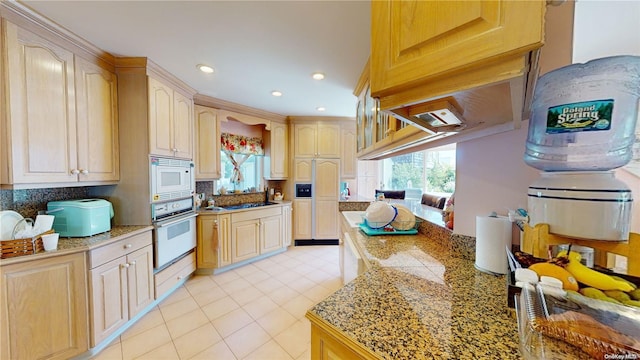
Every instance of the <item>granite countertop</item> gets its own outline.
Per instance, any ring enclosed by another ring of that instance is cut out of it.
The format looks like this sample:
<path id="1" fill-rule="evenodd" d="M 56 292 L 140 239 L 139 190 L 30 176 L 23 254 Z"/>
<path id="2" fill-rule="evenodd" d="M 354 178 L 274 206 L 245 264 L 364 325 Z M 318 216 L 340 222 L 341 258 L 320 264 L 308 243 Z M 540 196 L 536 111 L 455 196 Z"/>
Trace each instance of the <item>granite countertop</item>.
<path id="1" fill-rule="evenodd" d="M 383 359 L 472 359 L 476 358 L 497 359 L 521 359 L 515 310 L 507 308 L 505 276 L 494 276 L 476 270 L 472 261 L 452 256 L 451 247 L 422 235 L 367 236 L 356 228 L 349 228 L 348 232 L 358 251 L 367 265 L 367 270 L 351 282 L 310 309 L 306 316 L 327 323 L 345 336 L 356 341 Z M 548 348 L 559 358 L 589 358 L 584 353 L 559 341 L 551 340 Z M 349 226 L 342 216 L 343 229 Z"/>
<path id="2" fill-rule="evenodd" d="M 120 240 L 124 237 L 133 236 L 146 231 L 152 230 L 153 226 L 143 225 L 133 225 L 129 226 L 113 226 L 110 231 L 87 237 L 60 237 L 58 243 L 58 249 L 54 251 L 41 252 L 31 255 L 27 255 L 4 259 L 0 259 L 0 265 L 6 265 L 34 260 L 86 251 L 107 245 Z"/>

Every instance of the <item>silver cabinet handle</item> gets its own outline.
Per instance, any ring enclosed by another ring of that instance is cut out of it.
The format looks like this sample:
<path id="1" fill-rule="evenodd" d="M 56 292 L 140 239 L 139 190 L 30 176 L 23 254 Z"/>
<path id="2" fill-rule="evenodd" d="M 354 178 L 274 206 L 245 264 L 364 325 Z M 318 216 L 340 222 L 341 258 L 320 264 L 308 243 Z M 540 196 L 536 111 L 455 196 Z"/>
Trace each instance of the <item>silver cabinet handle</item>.
<path id="1" fill-rule="evenodd" d="M 134 260 L 130 262 L 129 265 L 134 266 L 136 265 L 136 261 Z"/>
<path id="2" fill-rule="evenodd" d="M 121 268 L 128 268 L 130 265 L 127 263 L 123 263 L 125 264 L 121 264 Z"/>
<path id="3" fill-rule="evenodd" d="M 124 247 L 126 249 L 128 249 L 132 247 L 132 244 L 125 244 Z"/>
<path id="4" fill-rule="evenodd" d="M 80 169 L 80 173 L 84 175 L 90 174 L 89 173 L 89 171 L 85 169 Z"/>
<path id="5" fill-rule="evenodd" d="M 81 172 L 77 169 L 72 169 L 70 172 L 71 174 L 76 175 L 80 173 Z"/>

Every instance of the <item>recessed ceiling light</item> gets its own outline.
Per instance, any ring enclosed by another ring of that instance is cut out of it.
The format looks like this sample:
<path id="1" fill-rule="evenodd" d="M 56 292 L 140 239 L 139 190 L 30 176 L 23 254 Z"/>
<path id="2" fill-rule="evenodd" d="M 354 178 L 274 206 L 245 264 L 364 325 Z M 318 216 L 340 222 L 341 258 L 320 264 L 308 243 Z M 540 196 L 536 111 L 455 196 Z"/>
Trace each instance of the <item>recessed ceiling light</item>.
<path id="1" fill-rule="evenodd" d="M 205 73 L 213 73 L 214 71 L 215 70 L 211 67 L 203 64 L 198 64 L 197 67 L 199 70 Z"/>
<path id="2" fill-rule="evenodd" d="M 282 92 L 275 90 L 271 92 L 272 95 L 278 97 L 283 95 Z"/>
<path id="3" fill-rule="evenodd" d="M 312 74 L 312 78 L 316 80 L 323 80 L 325 77 L 326 76 L 322 73 L 318 72 Z"/>
<path id="4" fill-rule="evenodd" d="M 325 111 L 326 110 L 325 107 L 317 107 L 316 110 L 319 111 Z"/>

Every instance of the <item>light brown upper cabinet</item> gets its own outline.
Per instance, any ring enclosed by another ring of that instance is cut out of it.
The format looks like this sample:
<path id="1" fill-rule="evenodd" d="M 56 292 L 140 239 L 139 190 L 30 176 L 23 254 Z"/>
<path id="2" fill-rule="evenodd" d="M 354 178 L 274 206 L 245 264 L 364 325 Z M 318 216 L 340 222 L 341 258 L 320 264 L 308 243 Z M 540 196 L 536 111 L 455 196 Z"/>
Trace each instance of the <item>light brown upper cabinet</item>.
<path id="1" fill-rule="evenodd" d="M 98 61 L 89 61 L 75 54 L 51 38 L 25 29 L 3 19 L 2 48 L 2 57 L 6 59 L 3 82 L 6 95 L 2 97 L 2 115 L 3 142 L 2 161 L 8 167 L 2 173 L 2 183 L 20 186 L 41 186 L 65 182 L 65 186 L 86 185 L 93 183 L 113 183 L 119 179 L 118 121 L 117 102 L 117 80 L 113 72 L 98 65 Z"/>
<path id="2" fill-rule="evenodd" d="M 150 140 L 150 154 L 154 155 L 192 159 L 193 157 L 193 134 L 194 130 L 192 112 L 193 114 L 193 100 L 180 92 L 175 90 L 170 86 L 155 78 L 149 76 L 149 118 Z"/>
<path id="3" fill-rule="evenodd" d="M 196 180 L 208 180 L 219 179 L 221 175 L 220 150 L 221 150 L 220 135 L 220 121 L 218 118 L 217 109 L 212 108 L 199 105 L 195 105 L 194 110 L 195 114 L 196 142 L 195 165 L 195 174 Z"/>
<path id="4" fill-rule="evenodd" d="M 122 161 L 128 171 L 126 175 L 123 170 L 122 176 L 136 178 L 145 173 L 141 170 L 148 167 L 149 158 L 144 154 L 193 160 L 194 154 L 194 135 L 195 129 L 193 97 L 196 91 L 146 57 L 123 57 L 115 59 L 115 68 L 118 79 L 118 89 L 121 151 L 126 154 L 138 154 L 134 156 L 123 156 Z"/>
<path id="5" fill-rule="evenodd" d="M 341 134 L 341 159 L 340 178 L 343 179 L 352 178 L 350 179 L 356 178 L 357 174 L 356 147 L 356 133 L 355 122 L 342 125 Z"/>
<path id="6" fill-rule="evenodd" d="M 330 123 L 319 121 L 318 122 L 306 123 L 303 122 L 294 124 L 294 151 L 295 157 L 301 158 L 302 157 L 340 158 L 340 124 L 336 123 Z"/>
<path id="7" fill-rule="evenodd" d="M 369 82 L 370 67 L 368 61 L 361 74 L 353 93 L 357 97 L 356 118 L 356 134 L 355 141 L 357 158 L 365 160 L 375 158 L 388 152 L 400 146 L 403 141 L 411 136 L 418 136 L 423 137 L 424 132 L 416 127 L 411 125 L 392 116 L 385 112 L 380 111 L 379 101 L 371 97 Z M 343 174 L 342 177 L 349 177 Z M 348 166 L 346 163 L 343 167 Z"/>
<path id="8" fill-rule="evenodd" d="M 270 124 L 270 130 L 268 134 L 265 134 L 263 138 L 265 143 L 265 155 L 264 162 L 265 166 L 264 175 L 265 179 L 285 179 L 289 177 L 288 164 L 289 163 L 288 152 L 289 142 L 287 124 L 273 121 Z"/>
<path id="9" fill-rule="evenodd" d="M 509 58 L 522 58 L 524 54 L 541 47 L 543 43 L 545 1 L 467 1 L 463 2 L 421 1 L 372 1 L 372 38 L 371 77 L 372 95 L 376 97 L 403 89 L 419 86 L 438 76 L 456 71 L 467 70 L 472 66 L 482 67 L 481 63 L 501 62 L 508 63 Z M 527 69 L 515 67 L 514 71 L 521 72 Z M 383 101 L 382 108 L 386 108 L 387 101 Z"/>
<path id="10" fill-rule="evenodd" d="M 78 167 L 80 174 L 79 181 L 106 181 L 119 179 L 119 152 L 118 129 L 117 88 L 117 79 L 115 74 L 88 61 L 76 56 L 76 90 L 78 146 Z"/>
<path id="11" fill-rule="evenodd" d="M 371 96 L 380 100 L 380 109 L 396 117 L 411 122 L 426 132 L 404 142 L 413 146 L 422 145 L 430 141 L 435 146 L 521 127 L 521 121 L 528 118 L 532 93 L 545 50 L 542 44 L 565 42 L 558 48 L 571 49 L 571 37 L 563 35 L 572 33 L 573 13 L 573 0 L 558 6 L 547 6 L 545 1 L 517 1 L 502 0 L 498 1 L 372 1 L 372 47 L 370 69 Z M 433 116 L 424 114 L 453 109 L 459 113 L 463 125 L 435 128 L 431 122 Z M 560 54 L 547 54 L 561 58 L 565 65 L 572 61 L 564 52 Z M 550 13 L 563 13 L 560 17 L 549 17 Z M 441 100 L 452 96 L 446 103 Z"/>

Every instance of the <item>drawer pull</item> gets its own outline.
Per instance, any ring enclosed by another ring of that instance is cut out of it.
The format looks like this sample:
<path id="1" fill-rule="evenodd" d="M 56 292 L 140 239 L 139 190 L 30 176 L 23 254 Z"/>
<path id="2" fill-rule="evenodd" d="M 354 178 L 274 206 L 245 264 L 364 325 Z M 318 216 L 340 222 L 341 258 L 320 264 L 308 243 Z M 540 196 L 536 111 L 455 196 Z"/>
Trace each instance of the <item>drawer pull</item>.
<path id="1" fill-rule="evenodd" d="M 132 261 L 129 263 L 131 266 L 135 266 L 136 265 L 136 261 L 134 261 L 136 260 Z"/>
<path id="2" fill-rule="evenodd" d="M 128 268 L 130 265 L 127 263 L 123 263 L 125 264 L 121 264 L 121 268 Z"/>
<path id="3" fill-rule="evenodd" d="M 125 247 L 123 248 L 128 249 L 132 247 L 132 244 L 127 244 L 123 246 Z"/>

